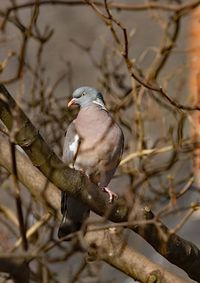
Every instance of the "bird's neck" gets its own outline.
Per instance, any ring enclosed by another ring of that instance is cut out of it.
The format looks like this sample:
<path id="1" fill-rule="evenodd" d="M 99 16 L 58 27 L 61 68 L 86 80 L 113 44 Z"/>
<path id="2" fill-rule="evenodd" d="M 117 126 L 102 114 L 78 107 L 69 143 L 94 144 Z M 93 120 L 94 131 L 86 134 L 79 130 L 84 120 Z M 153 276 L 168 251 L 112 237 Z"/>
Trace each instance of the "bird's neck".
<path id="1" fill-rule="evenodd" d="M 101 100 L 97 100 L 92 102 L 100 107 L 99 108 L 104 110 L 107 111 L 107 110 L 104 104 Z"/>

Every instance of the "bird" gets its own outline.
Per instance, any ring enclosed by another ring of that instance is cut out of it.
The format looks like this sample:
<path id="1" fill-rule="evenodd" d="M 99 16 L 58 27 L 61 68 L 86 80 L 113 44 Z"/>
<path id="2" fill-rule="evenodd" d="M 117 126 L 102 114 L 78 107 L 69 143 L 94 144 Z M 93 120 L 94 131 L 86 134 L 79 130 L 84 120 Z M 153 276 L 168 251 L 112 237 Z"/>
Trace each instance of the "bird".
<path id="1" fill-rule="evenodd" d="M 106 107 L 102 93 L 93 87 L 85 86 L 77 88 L 73 93 L 72 98 L 68 104 L 69 109 L 72 105 L 76 105 L 80 107 L 77 117 L 68 126 L 64 141 L 62 161 L 71 168 L 82 171 L 90 180 L 92 182 L 109 195 L 109 202 L 112 202 L 117 195 L 107 187 L 115 172 L 120 162 L 122 156 L 124 145 L 124 136 L 121 128 L 114 120 Z M 61 238 L 73 232 L 80 230 L 83 223 L 89 215 L 90 211 L 89 207 L 85 204 L 69 195 L 65 192 L 61 192 L 61 212 L 63 216 L 58 231 L 58 238 Z"/>

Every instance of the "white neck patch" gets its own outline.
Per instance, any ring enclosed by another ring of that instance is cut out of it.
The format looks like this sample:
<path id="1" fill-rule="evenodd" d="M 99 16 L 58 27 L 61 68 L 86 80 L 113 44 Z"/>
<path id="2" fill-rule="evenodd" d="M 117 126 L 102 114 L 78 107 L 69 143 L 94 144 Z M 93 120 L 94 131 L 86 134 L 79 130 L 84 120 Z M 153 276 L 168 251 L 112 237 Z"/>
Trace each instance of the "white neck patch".
<path id="1" fill-rule="evenodd" d="M 103 109 L 106 110 L 107 112 L 107 110 L 104 104 L 101 100 L 98 99 L 97 101 L 93 101 L 93 103 L 100 106 L 102 110 Z"/>

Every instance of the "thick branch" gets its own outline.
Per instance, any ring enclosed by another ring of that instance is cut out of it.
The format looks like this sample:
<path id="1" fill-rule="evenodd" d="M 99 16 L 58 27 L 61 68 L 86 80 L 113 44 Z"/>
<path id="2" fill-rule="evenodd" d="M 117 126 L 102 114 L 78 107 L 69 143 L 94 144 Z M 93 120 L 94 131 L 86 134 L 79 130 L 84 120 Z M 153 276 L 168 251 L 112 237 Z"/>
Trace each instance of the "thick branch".
<path id="1" fill-rule="evenodd" d="M 43 174 L 39 174 L 40 172 L 31 162 L 25 154 L 21 153 L 16 148 L 17 171 L 20 182 L 26 186 L 32 194 L 34 198 L 38 200 L 47 206 L 49 211 L 53 214 L 57 214 L 60 219 L 60 213 L 57 211 L 60 206 L 60 194 L 58 188 L 46 179 Z M 9 144 L 8 140 L 4 134 L 0 132 L 0 166 L 4 167 L 8 172 L 12 173 L 12 162 Z"/>
<path id="2" fill-rule="evenodd" d="M 92 210 L 100 215 L 104 215 L 106 210 L 110 212 L 108 218 L 114 222 L 128 222 L 128 208 L 125 201 L 121 198 L 115 200 L 113 206 L 109 205 L 107 196 L 93 184 L 82 174 L 63 165 L 59 158 L 54 154 L 28 119 L 19 107 L 17 107 L 15 102 L 2 84 L 0 86 L 0 119 L 2 120 L 9 130 L 11 130 L 13 121 L 13 111 L 17 110 L 18 126 L 19 131 L 16 137 L 16 143 L 20 145 L 31 159 L 32 163 L 42 171 L 44 175 L 58 187 L 72 196 L 80 199 L 89 206 Z M 199 267 L 200 257 L 200 252 L 196 246 L 189 242 L 174 234 L 170 235 L 168 228 L 161 223 L 157 221 L 156 226 L 153 222 L 145 223 L 142 227 L 138 226 L 130 227 L 139 234 L 161 254 L 168 260 L 186 271 L 191 278 L 200 282 L 200 271 Z M 141 220 L 153 219 L 154 217 L 152 212 L 140 206 L 136 214 L 142 215 Z M 165 243 L 164 238 L 168 240 Z"/>
<path id="3" fill-rule="evenodd" d="M 180 278 L 172 274 L 165 269 L 151 262 L 151 261 L 131 247 L 127 245 L 123 238 L 118 235 L 117 229 L 109 228 L 111 229 L 101 231 L 87 232 L 85 239 L 90 246 L 89 252 L 91 256 L 103 260 L 109 264 L 122 271 L 136 280 L 142 282 L 154 282 L 171 283 L 175 282 L 178 283 L 182 283 L 187 282 L 182 278 Z"/>
<path id="4" fill-rule="evenodd" d="M 172 274 L 165 269 L 156 264 L 155 264 L 132 248 L 129 247 L 122 237 L 120 237 L 117 230 L 112 228 L 109 229 L 96 231 L 96 227 L 89 227 L 89 230 L 84 238 L 90 257 L 102 260 L 135 279 L 144 282 L 148 282 L 152 277 L 163 283 L 183 283 L 187 281 Z M 36 168 L 32 164 L 26 155 L 16 149 L 16 160 L 19 179 L 30 191 L 33 196 L 37 198 L 37 200 L 44 204 L 48 203 L 48 208 L 53 207 L 55 211 L 60 211 L 60 195 L 58 194 L 58 190 L 50 181 L 47 186 L 46 186 L 47 180 L 43 174 Z M 0 133 L 0 165 L 7 169 L 11 174 L 12 170 L 11 154 L 8 140 L 5 135 Z M 8 259 L 0 258 L 0 271 L 4 271 L 10 274 L 9 266 L 13 264 Z M 4 264 L 8 269 L 3 269 Z M 47 187 L 45 193 L 43 189 Z M 49 212 L 53 212 L 50 208 Z M 17 280 L 16 275 L 15 278 Z"/>

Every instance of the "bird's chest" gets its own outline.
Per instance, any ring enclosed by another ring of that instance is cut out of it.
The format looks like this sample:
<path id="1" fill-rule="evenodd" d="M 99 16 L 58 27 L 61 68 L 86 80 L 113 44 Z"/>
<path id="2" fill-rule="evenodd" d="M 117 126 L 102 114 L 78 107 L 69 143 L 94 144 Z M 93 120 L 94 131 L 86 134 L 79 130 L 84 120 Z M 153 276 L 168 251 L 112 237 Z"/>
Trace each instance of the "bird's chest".
<path id="1" fill-rule="evenodd" d="M 80 112 L 76 120 L 76 130 L 81 140 L 81 150 L 85 150 L 94 149 L 102 145 L 111 133 L 111 128 L 113 127 L 113 123 L 111 117 L 107 115 L 108 114 L 104 111 L 99 110 L 94 111 L 93 109 L 88 109 L 87 112 Z"/>

